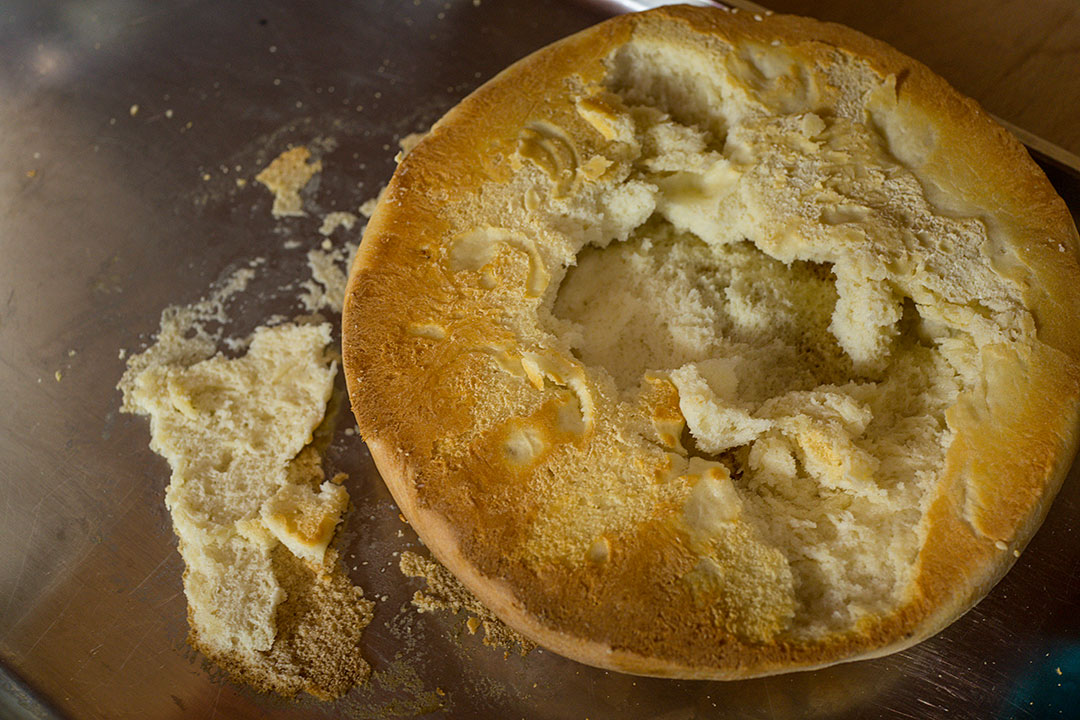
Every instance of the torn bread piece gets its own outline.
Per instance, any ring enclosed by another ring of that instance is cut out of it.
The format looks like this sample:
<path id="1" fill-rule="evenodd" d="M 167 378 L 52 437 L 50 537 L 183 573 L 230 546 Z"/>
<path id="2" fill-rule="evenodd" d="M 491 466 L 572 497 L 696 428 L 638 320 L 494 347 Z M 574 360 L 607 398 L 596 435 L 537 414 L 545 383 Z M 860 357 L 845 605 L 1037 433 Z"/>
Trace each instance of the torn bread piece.
<path id="1" fill-rule="evenodd" d="M 302 690 L 322 698 L 337 697 L 368 676 L 369 667 L 360 654 L 359 635 L 370 620 L 373 604 L 349 581 L 329 545 L 349 498 L 344 486 L 323 480 L 320 454 L 310 445 L 315 430 L 323 421 L 337 369 L 330 351 L 330 324 L 284 324 L 256 329 L 244 355 L 233 359 L 212 353 L 213 343 L 181 353 L 182 345 L 193 342 L 184 328 L 160 335 L 148 356 L 165 362 L 144 362 L 133 356 L 121 385 L 127 409 L 150 416 L 152 448 L 168 460 L 173 473 L 165 496 L 185 564 L 184 584 L 193 644 L 234 676 L 259 688 L 290 695 Z"/>

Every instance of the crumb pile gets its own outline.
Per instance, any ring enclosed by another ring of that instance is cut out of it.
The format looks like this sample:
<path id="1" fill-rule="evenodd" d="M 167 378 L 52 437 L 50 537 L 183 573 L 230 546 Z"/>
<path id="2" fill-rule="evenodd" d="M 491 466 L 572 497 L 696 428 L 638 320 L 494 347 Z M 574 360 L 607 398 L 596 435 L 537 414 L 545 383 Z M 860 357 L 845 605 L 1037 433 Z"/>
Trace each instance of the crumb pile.
<path id="1" fill-rule="evenodd" d="M 481 641 L 486 645 L 507 650 L 518 649 L 523 656 L 534 648 L 535 644 L 503 623 L 497 616 L 477 600 L 474 595 L 457 580 L 449 570 L 437 562 L 412 552 L 404 552 L 401 556 L 399 566 L 402 573 L 408 577 L 423 578 L 427 585 L 426 591 L 416 591 L 412 603 L 421 612 L 449 611 L 455 613 L 463 610 L 470 616 L 466 623 L 471 634 L 481 627 L 485 633 Z"/>
<path id="2" fill-rule="evenodd" d="M 326 415 L 338 366 L 329 323 L 316 320 L 263 325 L 245 339 L 223 338 L 222 326 L 227 322 L 226 303 L 247 289 L 260 262 L 255 260 L 200 302 L 165 309 L 155 343 L 129 359 L 120 386 L 123 411 L 150 416 L 152 448 L 168 460 L 173 471 L 166 498 L 186 567 L 184 584 L 193 644 L 238 680 L 288 696 L 302 690 L 321 698 L 338 697 L 368 676 L 371 669 L 361 655 L 361 632 L 371 622 L 373 605 L 350 581 L 329 544 L 350 500 L 340 475 L 326 482 L 313 437 Z M 307 163 L 311 153 L 302 145 L 282 153 L 256 178 L 276 194 L 273 216 L 304 215 L 298 192 L 321 167 L 321 162 Z M 312 250 L 308 257 L 314 279 L 307 281 L 301 301 L 309 312 L 325 308 L 339 311 L 345 275 L 338 265 L 350 256 L 356 246 L 336 249 L 325 239 L 322 250 Z M 353 226 L 355 215 L 332 212 L 323 222 L 324 231 Z M 248 349 L 241 357 L 227 358 L 218 352 L 219 345 Z"/>
<path id="3" fill-rule="evenodd" d="M 328 433 L 327 409 L 339 363 L 331 344 L 332 326 L 314 314 L 289 323 L 275 314 L 246 338 L 224 337 L 228 301 L 247 290 L 263 260 L 254 260 L 196 303 L 165 308 L 154 344 L 129 359 L 120 386 L 123 412 L 149 416 L 152 448 L 169 461 L 173 473 L 165 496 L 186 568 L 184 586 L 189 605 L 190 642 L 239 682 L 289 696 L 303 690 L 324 700 L 338 697 L 369 677 L 371 668 L 362 656 L 362 631 L 371 621 L 374 604 L 350 581 L 330 543 L 349 501 L 342 474 L 326 481 L 317 436 Z M 353 213 L 335 210 L 322 217 L 318 231 L 324 239 L 306 254 L 311 278 L 300 283 L 299 302 L 307 313 L 341 312 L 348 270 L 358 246 L 352 241 L 336 247 L 329 238 L 339 229 L 352 230 L 360 219 Z M 486 644 L 507 648 L 517 645 L 525 652 L 532 645 L 502 624 L 437 563 L 416 557 L 409 566 L 428 579 L 430 591 L 414 600 L 421 611 L 466 609 L 471 614 L 470 631 L 483 623 Z M 299 193 L 323 167 L 306 146 L 283 151 L 255 178 L 274 194 L 273 217 L 306 216 Z M 244 354 L 230 359 L 218 352 L 221 345 Z M 402 142 L 404 153 L 419 135 Z M 285 248 L 301 247 L 299 241 L 289 240 Z"/>

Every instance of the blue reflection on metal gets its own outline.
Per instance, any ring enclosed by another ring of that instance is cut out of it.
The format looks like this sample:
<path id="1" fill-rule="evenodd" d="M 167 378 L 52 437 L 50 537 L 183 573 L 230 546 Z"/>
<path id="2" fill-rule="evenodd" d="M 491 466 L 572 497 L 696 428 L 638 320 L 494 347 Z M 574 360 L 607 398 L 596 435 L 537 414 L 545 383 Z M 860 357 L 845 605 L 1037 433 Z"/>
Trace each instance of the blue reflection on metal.
<path id="1" fill-rule="evenodd" d="M 1057 644 L 1048 652 L 1033 660 L 1030 669 L 1023 673 L 1008 699 L 1007 704 L 999 714 L 1000 718 L 1032 719 L 1055 718 L 1075 719 L 1080 717 L 1080 644 Z"/>

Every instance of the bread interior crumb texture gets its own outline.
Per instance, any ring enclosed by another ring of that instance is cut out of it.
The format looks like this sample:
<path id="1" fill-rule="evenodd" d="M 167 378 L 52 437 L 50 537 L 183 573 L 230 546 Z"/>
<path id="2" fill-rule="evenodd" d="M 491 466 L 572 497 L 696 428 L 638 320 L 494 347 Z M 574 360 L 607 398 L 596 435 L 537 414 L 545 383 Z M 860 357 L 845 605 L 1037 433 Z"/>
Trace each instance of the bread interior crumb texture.
<path id="1" fill-rule="evenodd" d="M 602 563 L 615 537 L 672 509 L 698 563 L 683 579 L 717 606 L 717 620 L 749 640 L 827 633 L 899 606 L 911 584 L 924 532 L 923 521 L 952 438 L 944 411 L 979 380 L 986 345 L 1030 341 L 1035 331 L 1018 289 L 994 264 L 1009 262 L 992 221 L 960 195 L 945 194 L 918 166 L 934 130 L 899 129 L 888 119 L 897 97 L 895 83 L 839 52 L 828 78 L 806 73 L 786 47 L 746 43 L 723 54 L 723 69 L 701 48 L 667 52 L 664 41 L 642 36 L 612 53 L 604 86 L 580 90 L 574 131 L 538 121 L 520 135 L 512 178 L 498 190 L 510 208 L 494 222 L 457 237 L 445 252 L 450 271 L 472 273 L 523 349 L 519 357 L 494 344 L 487 348 L 495 386 L 510 388 L 520 374 L 566 396 L 554 426 L 568 433 L 618 426 L 612 434 L 667 469 L 658 482 L 620 454 L 543 453 L 551 432 L 522 424 L 513 399 L 486 409 L 510 460 L 543 462 L 546 470 L 532 474 L 531 554 Z M 420 325 L 412 331 L 438 340 L 443 330 Z M 581 371 L 553 358 L 561 354 L 580 360 Z M 663 410 L 666 392 L 679 412 Z M 524 299 L 509 288 L 523 283 Z"/>
<path id="2" fill-rule="evenodd" d="M 204 329 L 203 322 L 223 315 L 220 296 L 212 302 L 167 310 L 154 345 L 130 359 L 121 383 L 125 410 L 150 416 L 151 448 L 167 459 L 173 472 L 165 497 L 186 569 L 183 577 L 192 644 L 239 681 L 289 696 L 302 690 L 324 699 L 340 696 L 368 676 L 370 669 L 360 652 L 360 634 L 372 618 L 373 603 L 350 581 L 330 543 L 349 501 L 345 487 L 324 477 L 321 455 L 313 443 L 331 397 L 337 364 L 331 349 L 331 325 L 290 323 L 256 328 L 244 355 L 232 359 L 214 351 L 217 339 Z"/>

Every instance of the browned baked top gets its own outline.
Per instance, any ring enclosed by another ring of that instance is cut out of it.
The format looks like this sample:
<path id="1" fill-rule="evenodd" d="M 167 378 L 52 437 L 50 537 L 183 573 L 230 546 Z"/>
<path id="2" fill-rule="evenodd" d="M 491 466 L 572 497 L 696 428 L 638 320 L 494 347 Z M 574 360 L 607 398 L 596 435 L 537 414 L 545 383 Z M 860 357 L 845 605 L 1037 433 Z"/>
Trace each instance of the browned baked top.
<path id="1" fill-rule="evenodd" d="M 736 678 L 815 666 L 898 650 L 937 631 L 982 596 L 1013 562 L 1043 517 L 1075 453 L 1080 394 L 1078 237 L 1063 203 L 1017 141 L 923 65 L 849 29 L 806 19 L 680 7 L 615 18 L 539 51 L 507 69 L 450 111 L 402 162 L 371 220 L 352 271 L 343 320 L 345 370 L 356 419 L 390 491 L 431 551 L 508 624 L 547 647 L 583 662 L 631 672 L 684 677 Z"/>

